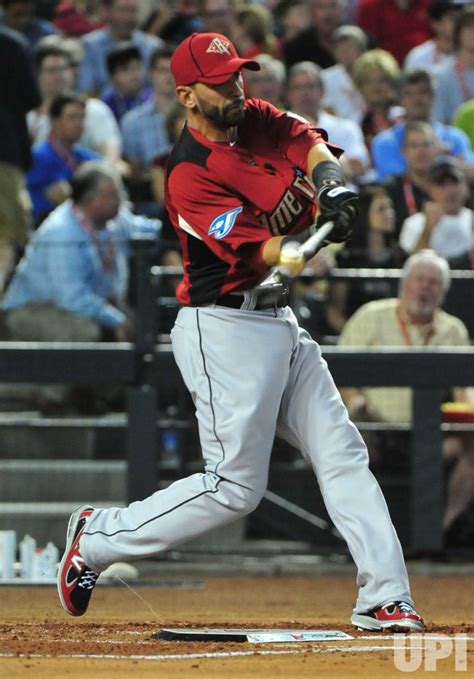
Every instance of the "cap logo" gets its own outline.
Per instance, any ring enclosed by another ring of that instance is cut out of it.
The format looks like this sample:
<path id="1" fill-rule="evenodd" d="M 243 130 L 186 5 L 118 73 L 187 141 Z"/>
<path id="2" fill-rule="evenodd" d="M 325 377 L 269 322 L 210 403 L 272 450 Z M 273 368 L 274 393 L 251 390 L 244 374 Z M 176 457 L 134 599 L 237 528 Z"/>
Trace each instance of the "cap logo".
<path id="1" fill-rule="evenodd" d="M 226 41 L 216 37 L 210 43 L 206 51 L 208 53 L 213 53 L 226 54 L 230 56 L 232 55 L 229 49 L 230 43 Z"/>

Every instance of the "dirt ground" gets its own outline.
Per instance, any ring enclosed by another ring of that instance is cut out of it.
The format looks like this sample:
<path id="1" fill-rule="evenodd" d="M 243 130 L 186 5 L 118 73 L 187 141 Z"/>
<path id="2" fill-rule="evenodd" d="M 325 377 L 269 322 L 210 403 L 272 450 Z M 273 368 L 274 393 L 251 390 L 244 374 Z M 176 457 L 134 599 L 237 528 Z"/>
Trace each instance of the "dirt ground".
<path id="1" fill-rule="evenodd" d="M 201 578 L 199 587 L 189 588 L 133 586 L 135 593 L 123 586 L 112 587 L 98 586 L 94 593 L 90 609 L 84 618 L 70 618 L 61 610 L 54 587 L 0 587 L 0 678 L 7 679 L 19 677 L 97 678 L 148 677 L 265 678 L 282 677 L 289 679 L 304 677 L 339 678 L 358 676 L 390 678 L 404 676 L 395 661 L 394 646 L 408 650 L 402 659 L 410 660 L 410 648 L 423 648 L 418 654 L 421 667 L 409 674 L 417 676 L 436 669 L 436 677 L 474 676 L 474 589 L 471 577 L 412 576 L 413 594 L 432 636 L 410 641 L 403 635 L 358 632 L 347 623 L 356 592 L 353 578 L 340 576 L 286 577 L 257 577 Z M 165 641 L 153 639 L 151 635 L 163 627 L 224 627 L 314 629 L 337 629 L 353 635 L 355 639 L 310 643 L 244 643 Z M 467 654 L 455 643 L 456 635 L 466 635 Z M 456 671 L 456 657 L 459 670 L 464 662 L 465 671 Z M 458 652 L 449 654 L 451 643 Z M 436 660 L 443 653 L 447 658 Z"/>

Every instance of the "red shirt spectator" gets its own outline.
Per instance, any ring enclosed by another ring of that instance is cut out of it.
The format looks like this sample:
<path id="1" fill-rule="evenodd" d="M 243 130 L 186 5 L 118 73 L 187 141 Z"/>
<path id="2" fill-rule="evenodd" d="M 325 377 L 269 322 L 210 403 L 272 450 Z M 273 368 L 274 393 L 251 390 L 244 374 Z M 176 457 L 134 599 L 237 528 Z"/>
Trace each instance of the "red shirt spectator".
<path id="1" fill-rule="evenodd" d="M 414 47 L 431 38 L 430 24 L 427 11 L 430 0 L 360 0 L 357 22 L 362 29 L 375 39 L 379 47 L 388 51 L 393 54 L 401 65 L 407 53 Z"/>
<path id="2" fill-rule="evenodd" d="M 56 8 L 54 15 L 53 23 L 61 32 L 70 37 L 79 37 L 96 29 L 104 27 L 107 23 L 103 20 L 94 20 L 79 9 L 82 4 L 69 0 L 63 0 Z"/>

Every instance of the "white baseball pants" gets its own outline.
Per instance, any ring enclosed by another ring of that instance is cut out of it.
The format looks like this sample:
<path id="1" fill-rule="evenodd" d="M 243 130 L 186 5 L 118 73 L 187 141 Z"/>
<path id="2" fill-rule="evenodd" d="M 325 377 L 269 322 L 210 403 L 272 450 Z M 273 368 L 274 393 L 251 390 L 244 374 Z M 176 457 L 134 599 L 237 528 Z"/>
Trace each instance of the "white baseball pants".
<path id="1" fill-rule="evenodd" d="M 318 346 L 299 326 L 290 307 L 265 311 L 245 311 L 215 306 L 181 309 L 172 332 L 173 353 L 184 380 L 194 400 L 206 471 L 181 480 L 126 508 L 98 509 L 91 516 L 81 542 L 82 555 L 90 568 L 101 571 L 114 562 L 150 557 L 214 528 L 231 522 L 255 509 L 266 490 L 271 450 L 276 432 L 297 447 L 314 470 L 330 517 L 347 543 L 358 570 L 359 594 L 355 611 L 361 612 L 396 599 L 412 603 L 401 547 L 379 486 L 368 467 L 368 453 L 360 435 L 350 420 Z"/>

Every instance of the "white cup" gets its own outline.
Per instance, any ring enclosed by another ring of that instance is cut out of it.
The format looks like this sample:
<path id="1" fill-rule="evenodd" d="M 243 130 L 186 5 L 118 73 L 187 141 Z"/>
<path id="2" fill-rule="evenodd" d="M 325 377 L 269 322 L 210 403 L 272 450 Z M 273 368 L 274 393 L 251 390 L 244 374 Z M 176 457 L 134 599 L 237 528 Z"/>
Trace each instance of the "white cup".
<path id="1" fill-rule="evenodd" d="M 0 579 L 11 579 L 15 578 L 16 545 L 16 532 L 12 530 L 7 530 L 3 531 L 0 531 Z"/>

